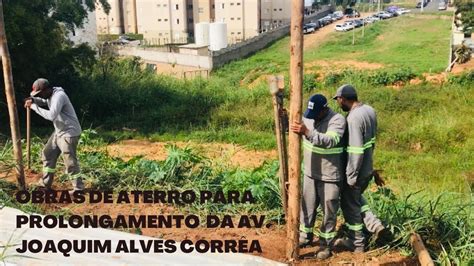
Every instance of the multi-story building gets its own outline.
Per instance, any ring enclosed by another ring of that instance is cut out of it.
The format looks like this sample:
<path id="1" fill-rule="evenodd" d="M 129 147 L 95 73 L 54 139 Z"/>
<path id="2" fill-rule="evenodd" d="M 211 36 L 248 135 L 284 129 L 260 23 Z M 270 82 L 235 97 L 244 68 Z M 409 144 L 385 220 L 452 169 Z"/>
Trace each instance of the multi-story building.
<path id="1" fill-rule="evenodd" d="M 201 22 L 226 22 L 229 43 L 239 42 L 256 36 L 262 31 L 270 29 L 290 22 L 291 0 L 108 0 L 111 7 L 110 13 L 106 15 L 99 4 L 96 9 L 97 25 L 97 34 L 111 34 L 134 33 L 143 34 L 145 41 L 153 44 L 176 43 L 186 43 L 194 38 L 194 24 Z"/>
<path id="2" fill-rule="evenodd" d="M 111 8 L 108 14 L 104 12 L 102 5 L 98 3 L 96 5 L 96 18 L 97 34 L 120 34 L 124 32 L 123 25 L 123 20 L 122 5 L 121 7 L 122 0 L 109 0 L 108 2 Z"/>
<path id="3" fill-rule="evenodd" d="M 215 1 L 213 0 L 193 0 L 193 15 L 194 25 L 195 23 L 206 22 L 214 22 L 215 18 Z"/>
<path id="4" fill-rule="evenodd" d="M 137 19 L 138 33 L 143 34 L 144 39 L 153 44 L 174 43 L 187 43 L 188 39 L 188 0 L 137 0 L 136 3 Z"/>
<path id="5" fill-rule="evenodd" d="M 229 43 L 233 43 L 242 41 L 258 35 L 260 28 L 260 0 L 215 0 L 215 21 L 226 23 L 228 39 Z"/>
<path id="6" fill-rule="evenodd" d="M 291 0 L 261 0 L 261 29 L 266 30 L 286 24 L 290 24 L 291 6 Z"/>

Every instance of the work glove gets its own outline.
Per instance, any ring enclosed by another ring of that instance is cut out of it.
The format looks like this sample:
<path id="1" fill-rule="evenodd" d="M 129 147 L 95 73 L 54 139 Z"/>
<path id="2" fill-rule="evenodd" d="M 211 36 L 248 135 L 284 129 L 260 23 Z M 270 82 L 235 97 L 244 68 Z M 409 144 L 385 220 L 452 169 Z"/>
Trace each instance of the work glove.
<path id="1" fill-rule="evenodd" d="M 379 174 L 384 170 L 374 170 L 372 174 L 374 178 L 374 180 L 377 186 L 381 187 L 385 186 L 385 181 L 381 175 Z"/>

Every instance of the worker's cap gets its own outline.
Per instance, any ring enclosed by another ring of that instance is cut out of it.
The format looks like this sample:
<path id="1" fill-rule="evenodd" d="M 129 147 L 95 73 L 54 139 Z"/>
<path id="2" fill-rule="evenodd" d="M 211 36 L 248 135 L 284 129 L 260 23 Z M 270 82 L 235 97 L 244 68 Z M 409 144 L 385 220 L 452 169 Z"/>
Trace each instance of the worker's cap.
<path id="1" fill-rule="evenodd" d="M 50 85 L 48 80 L 43 78 L 39 78 L 33 83 L 32 87 L 32 91 L 30 94 L 31 97 L 33 97 L 35 96 L 43 90 L 46 89 L 50 88 Z"/>
<path id="2" fill-rule="evenodd" d="M 342 97 L 351 99 L 357 97 L 357 93 L 355 89 L 352 85 L 346 84 L 344 84 L 338 88 L 336 94 L 333 98 L 333 99 L 337 99 L 337 97 Z"/>
<path id="3" fill-rule="evenodd" d="M 326 97 L 320 94 L 316 94 L 312 96 L 309 100 L 307 109 L 304 114 L 304 117 L 310 119 L 315 119 L 318 115 L 324 108 L 328 106 L 327 100 Z"/>

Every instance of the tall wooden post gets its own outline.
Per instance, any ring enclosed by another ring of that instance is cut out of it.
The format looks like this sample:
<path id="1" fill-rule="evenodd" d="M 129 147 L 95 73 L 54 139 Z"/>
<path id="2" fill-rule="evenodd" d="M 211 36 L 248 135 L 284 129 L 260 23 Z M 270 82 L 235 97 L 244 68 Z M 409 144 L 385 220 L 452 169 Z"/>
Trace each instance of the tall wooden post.
<path id="1" fill-rule="evenodd" d="M 302 90 L 303 68 L 303 22 L 304 0 L 292 0 L 292 4 L 290 34 L 291 34 L 290 45 L 290 125 L 294 122 L 301 122 L 302 110 Z M 297 134 L 289 131 L 289 177 L 288 200 L 287 239 L 288 237 L 287 248 L 287 259 L 291 262 L 297 260 L 299 255 L 298 238 L 299 217 L 300 203 L 300 186 L 301 164 L 301 137 Z"/>
<path id="2" fill-rule="evenodd" d="M 270 92 L 272 95 L 272 101 L 274 110 L 275 130 L 276 137 L 279 156 L 279 176 L 282 204 L 286 218 L 288 217 L 287 208 L 288 207 L 287 200 L 288 167 L 287 156 L 286 140 L 284 122 L 281 116 L 283 109 L 283 96 L 284 82 L 283 77 L 270 76 L 268 79 Z"/>
<path id="3" fill-rule="evenodd" d="M 14 90 L 10 58 L 5 30 L 3 11 L 3 1 L 0 0 L 0 53 L 2 61 L 5 87 L 5 91 L 8 107 L 13 147 L 14 156 L 16 161 L 16 165 L 15 167 L 19 189 L 23 190 L 26 189 L 22 156 L 21 137 L 20 133 L 17 109 Z"/>

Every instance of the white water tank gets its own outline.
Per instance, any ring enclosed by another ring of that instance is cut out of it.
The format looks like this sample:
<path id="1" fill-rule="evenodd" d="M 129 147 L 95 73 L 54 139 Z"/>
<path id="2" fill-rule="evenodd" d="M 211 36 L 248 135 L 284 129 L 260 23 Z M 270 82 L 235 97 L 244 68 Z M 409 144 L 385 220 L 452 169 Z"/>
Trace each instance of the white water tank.
<path id="1" fill-rule="evenodd" d="M 209 28 L 210 26 L 208 22 L 203 22 L 195 24 L 195 41 L 196 45 L 202 46 L 209 45 Z"/>
<path id="2" fill-rule="evenodd" d="M 209 46 L 210 44 L 209 50 L 213 51 L 217 51 L 219 50 L 227 47 L 227 27 L 226 23 L 222 22 L 215 22 L 210 24 L 209 33 L 210 40 L 209 41 Z"/>

